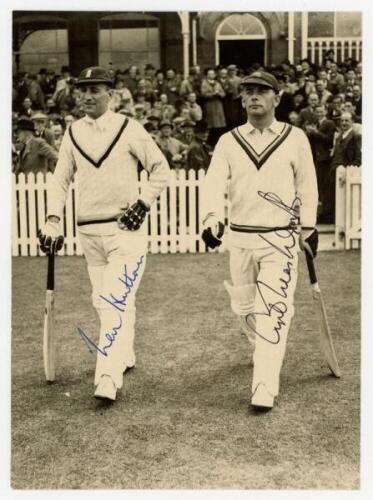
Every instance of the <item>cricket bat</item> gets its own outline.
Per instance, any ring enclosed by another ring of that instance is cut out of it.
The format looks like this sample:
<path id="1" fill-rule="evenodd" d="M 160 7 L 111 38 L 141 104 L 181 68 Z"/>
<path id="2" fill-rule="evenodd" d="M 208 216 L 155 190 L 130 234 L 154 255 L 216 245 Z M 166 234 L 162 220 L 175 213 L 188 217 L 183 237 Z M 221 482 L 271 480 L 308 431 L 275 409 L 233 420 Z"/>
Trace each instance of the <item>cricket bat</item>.
<path id="1" fill-rule="evenodd" d="M 54 323 L 54 270 L 55 254 L 48 254 L 48 264 L 47 283 L 46 296 L 44 322 L 43 343 L 43 356 L 45 376 L 48 382 L 53 382 L 55 379 L 55 346 Z"/>
<path id="2" fill-rule="evenodd" d="M 341 374 L 334 347 L 326 312 L 325 306 L 320 288 L 317 279 L 316 271 L 313 257 L 306 251 L 305 251 L 308 270 L 316 312 L 319 323 L 320 341 L 321 349 L 331 371 L 335 377 L 339 378 Z"/>

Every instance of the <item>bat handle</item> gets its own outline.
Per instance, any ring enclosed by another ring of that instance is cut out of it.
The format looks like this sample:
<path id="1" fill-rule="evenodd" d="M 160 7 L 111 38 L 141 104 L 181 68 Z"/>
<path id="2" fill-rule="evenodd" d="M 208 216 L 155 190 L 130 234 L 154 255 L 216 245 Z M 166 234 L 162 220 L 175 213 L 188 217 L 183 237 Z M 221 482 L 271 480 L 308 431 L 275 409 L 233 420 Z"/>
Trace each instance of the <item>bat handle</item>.
<path id="1" fill-rule="evenodd" d="M 312 286 L 318 282 L 315 268 L 314 261 L 313 257 L 305 250 L 305 253 L 308 270 L 310 281 Z"/>
<path id="2" fill-rule="evenodd" d="M 54 289 L 54 269 L 55 255 L 55 253 L 48 254 L 48 263 L 47 282 L 47 290 L 49 290 L 53 291 Z"/>

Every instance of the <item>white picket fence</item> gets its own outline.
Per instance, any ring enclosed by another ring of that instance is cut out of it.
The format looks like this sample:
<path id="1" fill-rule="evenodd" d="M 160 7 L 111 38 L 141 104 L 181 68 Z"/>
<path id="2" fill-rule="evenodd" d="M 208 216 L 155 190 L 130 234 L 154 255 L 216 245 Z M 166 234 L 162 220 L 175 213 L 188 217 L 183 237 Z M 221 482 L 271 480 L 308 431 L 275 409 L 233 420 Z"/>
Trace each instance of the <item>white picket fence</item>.
<path id="1" fill-rule="evenodd" d="M 361 247 L 361 240 L 362 236 L 361 229 L 361 220 L 362 204 L 361 195 L 362 191 L 361 180 L 361 167 L 351 166 L 346 167 L 338 166 L 336 173 L 336 208 L 335 231 L 335 249 L 356 249 Z"/>
<path id="2" fill-rule="evenodd" d="M 205 175 L 203 169 L 197 172 L 181 170 L 179 172 L 171 171 L 170 184 L 152 206 L 147 220 L 149 248 L 150 253 L 206 253 L 206 247 L 200 238 L 201 229 L 200 198 L 200 184 Z M 27 175 L 13 175 L 12 212 L 12 256 L 33 256 L 44 255 L 39 249 L 37 231 L 43 225 L 47 211 L 47 185 L 50 174 Z M 343 249 L 360 248 L 361 242 L 361 168 L 352 166 L 346 168 L 341 166 L 336 171 L 336 217 L 334 243 L 334 249 Z M 76 228 L 77 185 L 72 181 L 69 192 L 64 215 L 64 227 L 65 243 L 60 255 L 83 255 Z M 147 178 L 147 173 L 143 170 L 139 179 L 140 191 Z M 221 252 L 227 249 L 226 241 L 223 237 L 223 244 L 216 250 Z M 227 225 L 227 204 L 225 222 Z"/>
<path id="3" fill-rule="evenodd" d="M 328 50 L 334 50 L 336 61 L 339 63 L 350 57 L 360 62 L 362 58 L 362 41 L 361 37 L 342 38 L 332 38 L 309 38 L 307 44 L 308 56 L 312 63 L 315 63 L 321 65 L 325 55 Z"/>
<path id="4" fill-rule="evenodd" d="M 148 218 L 149 252 L 154 253 L 201 253 L 206 252 L 206 246 L 200 238 L 201 224 L 199 209 L 200 205 L 200 184 L 206 173 L 202 170 L 197 172 L 181 170 L 179 172 L 171 171 L 171 177 L 170 184 L 152 206 Z M 34 256 L 43 255 L 38 246 L 37 231 L 43 225 L 47 211 L 47 185 L 50 174 L 38 173 L 36 177 L 34 174 L 13 176 L 12 217 L 12 256 Z M 76 229 L 76 222 L 77 186 L 73 180 L 70 187 L 64 215 L 64 226 L 65 244 L 59 255 L 83 255 Z M 147 173 L 142 171 L 139 180 L 140 191 L 147 178 Z M 224 251 L 226 247 L 223 239 L 223 244 L 218 251 Z"/>

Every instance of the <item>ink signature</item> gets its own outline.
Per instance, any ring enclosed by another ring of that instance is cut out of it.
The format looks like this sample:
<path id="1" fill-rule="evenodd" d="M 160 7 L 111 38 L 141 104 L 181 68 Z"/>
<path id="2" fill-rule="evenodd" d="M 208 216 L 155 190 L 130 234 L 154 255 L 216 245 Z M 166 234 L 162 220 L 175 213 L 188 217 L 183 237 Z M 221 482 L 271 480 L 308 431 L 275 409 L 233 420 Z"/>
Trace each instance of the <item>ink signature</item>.
<path id="1" fill-rule="evenodd" d="M 275 193 L 258 191 L 259 196 L 291 215 L 289 228 L 275 231 L 276 236 L 285 240 L 282 244 L 275 243 L 261 234 L 258 235 L 267 243 L 289 259 L 282 271 L 284 276 L 279 278 L 280 285 L 278 290 L 266 283 L 260 280 L 257 281 L 257 289 L 265 310 L 264 312 L 254 312 L 247 315 L 245 319 L 249 327 L 253 329 L 251 322 L 247 322 L 249 318 L 254 318 L 257 316 L 264 316 L 275 319 L 275 325 L 272 330 L 265 334 L 260 333 L 255 329 L 255 334 L 272 344 L 278 344 L 280 340 L 280 334 L 281 330 L 286 324 L 283 318 L 288 310 L 285 300 L 280 300 L 273 303 L 267 300 L 265 296 L 265 291 L 269 291 L 281 298 L 286 299 L 288 296 L 287 292 L 292 278 L 292 273 L 294 265 L 292 261 L 294 258 L 292 250 L 297 244 L 296 235 L 300 234 L 297 226 L 298 218 L 298 207 L 301 202 L 297 196 L 290 206 L 285 204 Z"/>
<path id="2" fill-rule="evenodd" d="M 104 295 L 100 295 L 100 298 L 110 304 L 115 309 L 121 313 L 125 313 L 125 307 L 127 304 L 127 300 L 138 277 L 139 272 L 144 260 L 144 255 L 137 261 L 136 266 L 130 277 L 127 270 L 127 265 L 125 265 L 123 275 L 117 278 L 121 282 L 125 285 L 125 291 L 121 297 L 115 297 L 111 292 L 109 297 L 105 297 Z M 118 324 L 112 327 L 110 333 L 106 333 L 105 336 L 109 343 L 101 348 L 79 327 L 77 329 L 80 336 L 87 346 L 90 352 L 93 353 L 97 351 L 104 356 L 108 356 L 108 350 L 112 345 L 116 339 L 116 337 L 121 329 L 123 324 L 121 314 L 117 313 L 118 319 Z"/>

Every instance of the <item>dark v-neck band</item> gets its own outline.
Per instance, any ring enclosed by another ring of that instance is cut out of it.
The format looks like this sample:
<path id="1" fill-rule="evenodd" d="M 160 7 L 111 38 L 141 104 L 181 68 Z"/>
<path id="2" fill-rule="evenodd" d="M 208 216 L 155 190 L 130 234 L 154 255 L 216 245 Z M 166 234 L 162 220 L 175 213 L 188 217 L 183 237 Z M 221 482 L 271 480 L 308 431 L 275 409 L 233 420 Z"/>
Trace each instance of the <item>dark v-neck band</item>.
<path id="1" fill-rule="evenodd" d="M 73 135 L 72 128 L 72 124 L 69 128 L 69 134 L 72 141 L 74 145 L 84 158 L 97 168 L 99 168 L 102 164 L 107 158 L 110 154 L 113 149 L 121 136 L 129 121 L 126 117 L 118 132 L 114 139 L 106 151 L 103 155 L 98 161 L 94 161 L 79 145 L 76 141 Z"/>
<path id="2" fill-rule="evenodd" d="M 274 152 L 285 140 L 288 136 L 292 128 L 291 124 L 285 124 L 284 127 L 279 136 L 274 139 L 265 149 L 262 153 L 258 154 L 255 150 L 243 137 L 238 130 L 238 127 L 231 132 L 233 136 L 238 143 L 246 153 L 255 165 L 258 171 Z"/>

